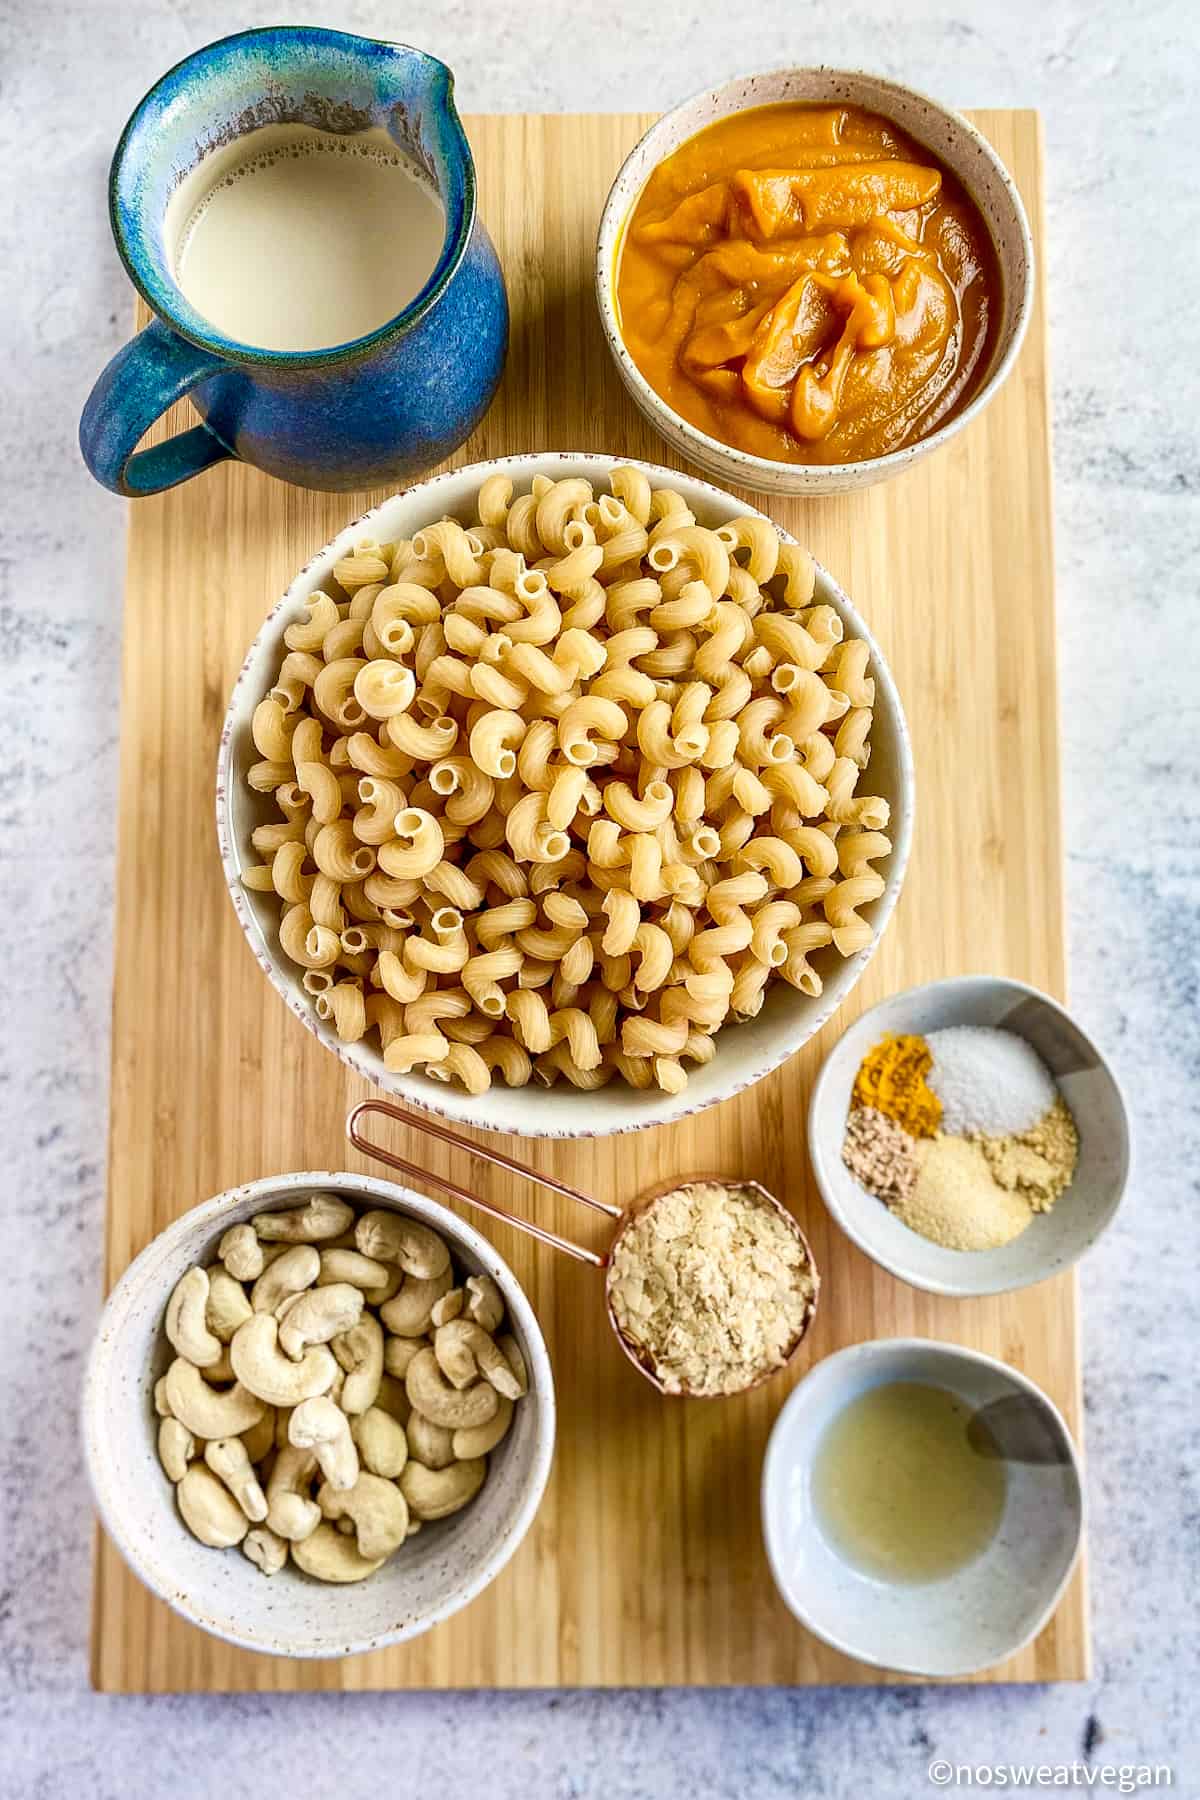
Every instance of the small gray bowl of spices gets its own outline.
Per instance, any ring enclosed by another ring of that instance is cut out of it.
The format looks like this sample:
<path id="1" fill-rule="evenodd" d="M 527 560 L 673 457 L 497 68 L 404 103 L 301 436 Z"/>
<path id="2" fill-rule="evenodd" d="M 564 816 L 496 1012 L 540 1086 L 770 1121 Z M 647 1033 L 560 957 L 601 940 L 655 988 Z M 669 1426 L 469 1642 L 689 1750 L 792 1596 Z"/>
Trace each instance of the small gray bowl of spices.
<path id="1" fill-rule="evenodd" d="M 833 1218 L 868 1257 L 914 1287 L 958 1298 L 1020 1289 L 1063 1272 L 1097 1241 L 1114 1216 L 1128 1182 L 1131 1148 L 1127 1110 L 1116 1078 L 1103 1055 L 1060 1004 L 1028 985 L 1001 977 L 963 976 L 916 987 L 879 1003 L 848 1029 L 827 1058 L 811 1094 L 808 1149 L 818 1185 Z"/>

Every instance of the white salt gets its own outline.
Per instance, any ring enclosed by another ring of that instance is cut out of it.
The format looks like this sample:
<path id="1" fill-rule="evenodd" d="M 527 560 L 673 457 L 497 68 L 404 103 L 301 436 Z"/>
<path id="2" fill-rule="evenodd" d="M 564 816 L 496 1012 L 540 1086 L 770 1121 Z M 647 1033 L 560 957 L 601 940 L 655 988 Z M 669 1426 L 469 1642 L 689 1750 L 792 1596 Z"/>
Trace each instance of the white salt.
<path id="1" fill-rule="evenodd" d="M 934 1061 L 926 1080 L 943 1105 L 941 1129 L 948 1134 L 965 1135 L 977 1132 L 1000 1137 L 1029 1130 L 1044 1116 L 1058 1096 L 1057 1083 L 1027 1040 L 1003 1029 L 963 1026 L 934 1031 L 925 1036 Z"/>

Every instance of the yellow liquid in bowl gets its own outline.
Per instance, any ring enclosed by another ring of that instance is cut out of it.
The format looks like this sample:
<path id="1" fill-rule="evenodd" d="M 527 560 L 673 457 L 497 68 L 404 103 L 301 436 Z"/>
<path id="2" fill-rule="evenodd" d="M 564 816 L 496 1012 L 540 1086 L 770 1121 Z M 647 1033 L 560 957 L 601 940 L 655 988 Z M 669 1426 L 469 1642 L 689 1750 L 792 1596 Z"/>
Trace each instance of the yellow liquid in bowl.
<path id="1" fill-rule="evenodd" d="M 1007 1485 L 1006 1465 L 994 1439 L 967 1401 L 943 1388 L 912 1382 L 895 1382 L 870 1389 L 848 1405 L 830 1424 L 817 1448 L 812 1477 L 813 1502 L 821 1531 L 839 1556 L 868 1576 L 889 1582 L 924 1583 L 948 1577 L 983 1552 L 996 1534 L 1003 1514 Z"/>

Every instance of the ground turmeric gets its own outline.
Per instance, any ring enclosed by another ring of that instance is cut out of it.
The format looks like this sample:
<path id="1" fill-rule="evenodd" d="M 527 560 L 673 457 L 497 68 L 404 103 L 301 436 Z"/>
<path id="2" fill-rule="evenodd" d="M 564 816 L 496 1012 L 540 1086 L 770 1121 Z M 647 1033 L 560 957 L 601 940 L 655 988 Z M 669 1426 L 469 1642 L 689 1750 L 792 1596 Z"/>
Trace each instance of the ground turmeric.
<path id="1" fill-rule="evenodd" d="M 927 1084 L 926 1077 L 932 1065 L 932 1054 L 923 1037 L 907 1034 L 889 1034 L 873 1047 L 861 1064 L 854 1083 L 852 1103 L 855 1107 L 873 1107 L 914 1137 L 932 1138 L 938 1130 L 942 1113 L 941 1101 Z"/>

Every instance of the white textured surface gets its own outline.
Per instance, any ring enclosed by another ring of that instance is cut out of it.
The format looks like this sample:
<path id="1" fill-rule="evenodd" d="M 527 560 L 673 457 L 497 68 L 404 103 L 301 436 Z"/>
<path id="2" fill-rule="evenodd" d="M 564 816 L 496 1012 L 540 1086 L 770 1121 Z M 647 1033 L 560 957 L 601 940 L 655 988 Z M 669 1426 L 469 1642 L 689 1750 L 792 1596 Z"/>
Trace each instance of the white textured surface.
<path id="1" fill-rule="evenodd" d="M 1174 1762 L 1178 1793 L 1200 1792 L 1195 1630 L 1198 1429 L 1194 1402 L 1200 949 L 1194 597 L 1200 580 L 1200 314 L 1193 303 L 1200 205 L 1190 152 L 1199 62 L 1194 0 L 948 0 L 852 0 L 840 10 L 811 0 L 746 0 L 732 8 L 685 0 L 612 0 L 594 11 L 538 0 L 503 10 L 476 0 L 429 0 L 409 12 L 367 3 L 281 9 L 266 0 L 9 0 L 0 7 L 4 398 L 0 443 L 5 519 L 0 560 L 0 679 L 6 744 L 0 764 L 0 909 L 9 933 L 0 1057 L 8 1196 L 0 1353 L 10 1377 L 0 1419 L 0 1795 L 38 1797 L 336 1792 L 341 1800 L 412 1788 L 409 1771 L 437 1766 L 439 1791 L 487 1789 L 494 1800 L 540 1795 L 866 1796 L 902 1800 L 926 1793 L 928 1761 Z M 736 70 L 802 60 L 869 66 L 965 105 L 1040 106 L 1048 144 L 1050 316 L 1056 399 L 1057 541 L 1073 1004 L 1128 1080 L 1140 1137 L 1136 1188 L 1118 1226 L 1082 1269 L 1096 1678 L 1089 1686 L 1019 1689 L 100 1700 L 86 1691 L 89 1514 L 74 1424 L 79 1369 L 100 1299 L 123 508 L 87 480 L 75 452 L 75 420 L 93 376 L 126 336 L 131 298 L 108 237 L 103 190 L 109 153 L 128 111 L 162 69 L 204 42 L 284 11 L 303 20 L 416 39 L 457 68 L 463 109 L 654 108 Z"/>

